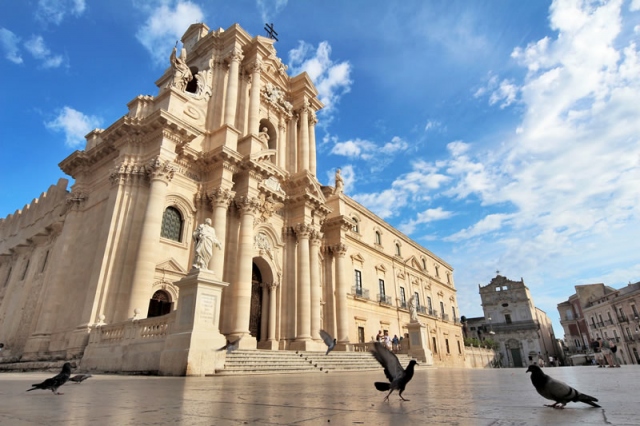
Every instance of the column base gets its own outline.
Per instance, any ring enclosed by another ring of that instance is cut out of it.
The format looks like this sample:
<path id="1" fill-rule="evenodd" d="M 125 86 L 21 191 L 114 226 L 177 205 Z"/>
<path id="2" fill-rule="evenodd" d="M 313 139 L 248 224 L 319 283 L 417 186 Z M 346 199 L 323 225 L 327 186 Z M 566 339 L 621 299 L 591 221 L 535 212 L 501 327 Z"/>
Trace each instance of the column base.
<path id="1" fill-rule="evenodd" d="M 311 340 L 303 340 L 299 341 L 295 341 L 290 344 L 290 350 L 309 351 L 316 351 L 320 352 L 322 351 L 326 351 L 326 345 L 322 342 L 318 342 Z"/>
<path id="2" fill-rule="evenodd" d="M 257 347 L 258 349 L 265 350 L 270 350 L 274 351 L 279 349 L 279 342 L 274 340 L 266 340 L 268 341 L 258 342 Z"/>

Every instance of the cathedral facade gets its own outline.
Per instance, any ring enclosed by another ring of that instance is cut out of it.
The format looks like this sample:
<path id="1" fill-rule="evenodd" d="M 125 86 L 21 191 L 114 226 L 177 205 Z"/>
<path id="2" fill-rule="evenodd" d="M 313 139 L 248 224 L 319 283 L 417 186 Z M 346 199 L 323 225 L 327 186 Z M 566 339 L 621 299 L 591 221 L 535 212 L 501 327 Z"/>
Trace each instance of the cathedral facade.
<path id="1" fill-rule="evenodd" d="M 139 96 L 128 103 L 128 113 L 107 128 L 94 130 L 87 136 L 86 149 L 74 152 L 60 163 L 61 169 L 75 180 L 69 192 L 64 178 L 25 208 L 0 221 L 0 338 L 7 348 L 0 353 L 0 361 L 81 358 L 89 340 L 89 335 L 95 327 L 170 315 L 181 302 L 177 282 L 191 271 L 194 258 L 194 229 L 209 219 L 221 244 L 215 248 L 206 268 L 229 285 L 223 290 L 219 316 L 219 331 L 228 338 L 240 337 L 244 349 L 295 350 L 322 350 L 324 345 L 318 333 L 322 328 L 338 339 L 338 350 L 351 350 L 373 339 L 380 331 L 405 337 L 412 309 L 426 329 L 435 364 L 464 366 L 464 348 L 451 266 L 398 231 L 345 194 L 338 171 L 335 186 L 322 186 L 316 176 L 316 114 L 323 106 L 307 73 L 289 77 L 269 38 L 248 35 L 238 24 L 212 32 L 205 24 L 193 24 L 182 37 L 183 48 L 172 53 L 168 70 L 157 81 L 157 96 Z"/>

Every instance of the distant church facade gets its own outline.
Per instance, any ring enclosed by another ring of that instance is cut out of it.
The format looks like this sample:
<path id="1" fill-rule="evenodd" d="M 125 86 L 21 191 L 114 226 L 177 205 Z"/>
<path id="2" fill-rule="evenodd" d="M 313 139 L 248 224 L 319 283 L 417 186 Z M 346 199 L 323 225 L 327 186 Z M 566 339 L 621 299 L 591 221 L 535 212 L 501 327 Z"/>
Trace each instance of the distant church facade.
<path id="1" fill-rule="evenodd" d="M 323 106 L 307 73 L 289 77 L 269 38 L 248 35 L 239 25 L 212 31 L 204 24 L 193 24 L 182 37 L 183 49 L 172 52 L 171 65 L 157 82 L 158 96 L 139 96 L 128 103 L 128 113 L 107 128 L 94 130 L 88 135 L 85 149 L 74 152 L 60 163 L 60 168 L 75 181 L 69 191 L 64 178 L 31 204 L 0 221 L 0 339 L 5 345 L 0 362 L 82 358 L 93 329 L 171 315 L 182 302 L 176 282 L 189 273 L 194 257 L 193 231 L 209 218 L 223 249 L 214 246 L 208 269 L 229 285 L 223 289 L 219 315 L 219 331 L 228 338 L 241 337 L 243 349 L 296 350 L 321 350 L 325 346 L 318 333 L 322 328 L 338 339 L 338 350 L 353 350 L 383 331 L 404 337 L 410 320 L 409 301 L 413 298 L 419 321 L 425 325 L 435 365 L 464 366 L 464 349 L 452 269 L 448 263 L 404 235 L 343 193 L 342 179 L 337 173 L 335 187 L 321 185 L 316 176 L 316 114 Z"/>

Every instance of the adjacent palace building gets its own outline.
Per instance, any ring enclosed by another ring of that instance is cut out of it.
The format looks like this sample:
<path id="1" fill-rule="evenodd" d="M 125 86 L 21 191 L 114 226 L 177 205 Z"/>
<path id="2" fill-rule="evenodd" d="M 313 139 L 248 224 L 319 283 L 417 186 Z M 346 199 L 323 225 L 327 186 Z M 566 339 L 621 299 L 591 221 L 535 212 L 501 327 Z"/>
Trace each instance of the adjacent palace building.
<path id="1" fill-rule="evenodd" d="M 344 194 L 339 171 L 334 187 L 321 185 L 316 176 L 316 114 L 323 106 L 307 73 L 290 77 L 269 38 L 249 35 L 238 24 L 211 32 L 204 23 L 192 24 L 182 38 L 183 47 L 170 56 L 171 67 L 157 80 L 158 96 L 138 96 L 128 104 L 128 113 L 105 129 L 96 129 L 87 135 L 86 149 L 74 152 L 60 163 L 61 169 L 75 180 L 69 192 L 64 178 L 29 205 L 0 221 L 0 339 L 5 345 L 0 360 L 81 359 L 96 327 L 155 320 L 172 314 L 181 302 L 177 281 L 189 273 L 194 256 L 193 229 L 210 218 L 223 249 L 215 248 L 208 267 L 224 283 L 219 313 L 219 332 L 229 338 L 241 337 L 243 349 L 296 350 L 321 350 L 325 347 L 318 333 L 323 328 L 338 339 L 338 350 L 353 350 L 383 331 L 403 337 L 408 331 L 410 299 L 416 306 L 417 318 L 425 326 L 435 365 L 464 366 L 464 351 L 452 267 Z"/>

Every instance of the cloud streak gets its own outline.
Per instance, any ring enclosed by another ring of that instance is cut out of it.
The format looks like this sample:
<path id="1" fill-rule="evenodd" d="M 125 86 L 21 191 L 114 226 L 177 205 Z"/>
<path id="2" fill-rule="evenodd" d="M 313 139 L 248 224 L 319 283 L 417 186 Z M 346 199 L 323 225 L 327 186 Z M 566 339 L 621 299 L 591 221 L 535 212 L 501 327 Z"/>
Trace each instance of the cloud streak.
<path id="1" fill-rule="evenodd" d="M 72 148 L 80 148 L 85 141 L 84 137 L 92 130 L 100 126 L 103 120 L 98 117 L 86 115 L 66 105 L 58 114 L 55 119 L 45 123 L 45 127 L 55 132 L 62 132 L 65 136 L 65 146 Z"/>

